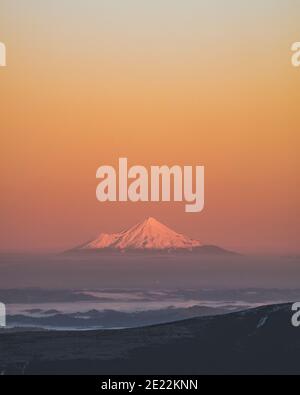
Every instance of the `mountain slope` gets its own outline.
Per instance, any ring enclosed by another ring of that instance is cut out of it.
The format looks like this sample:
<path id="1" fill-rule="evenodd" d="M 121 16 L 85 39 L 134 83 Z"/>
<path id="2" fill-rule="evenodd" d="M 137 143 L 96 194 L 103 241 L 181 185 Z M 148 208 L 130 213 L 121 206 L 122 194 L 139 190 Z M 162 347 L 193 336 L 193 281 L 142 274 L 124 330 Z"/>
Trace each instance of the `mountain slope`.
<path id="1" fill-rule="evenodd" d="M 242 312 L 213 317 L 195 318 L 178 322 L 141 328 L 116 330 L 68 332 L 45 331 L 40 333 L 25 331 L 0 331 L 0 370 L 5 374 L 100 374 L 166 374 L 300 374 L 299 358 L 300 344 L 299 328 L 294 328 L 291 324 L 291 304 L 268 306 Z"/>

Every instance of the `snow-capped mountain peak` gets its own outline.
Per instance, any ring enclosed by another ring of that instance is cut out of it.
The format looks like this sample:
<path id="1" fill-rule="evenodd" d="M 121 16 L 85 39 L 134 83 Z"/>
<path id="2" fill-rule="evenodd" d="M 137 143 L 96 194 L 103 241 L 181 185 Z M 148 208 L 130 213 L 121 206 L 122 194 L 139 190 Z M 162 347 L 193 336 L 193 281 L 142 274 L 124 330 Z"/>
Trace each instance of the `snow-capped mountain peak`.
<path id="1" fill-rule="evenodd" d="M 161 223 L 152 217 L 148 217 L 146 220 L 130 228 L 119 233 L 110 234 L 102 233 L 94 240 L 80 247 L 80 250 L 99 250 L 104 249 L 125 250 L 143 250 L 147 251 L 154 250 L 190 250 L 202 245 L 200 241 L 192 239 L 187 236 L 180 234 Z"/>

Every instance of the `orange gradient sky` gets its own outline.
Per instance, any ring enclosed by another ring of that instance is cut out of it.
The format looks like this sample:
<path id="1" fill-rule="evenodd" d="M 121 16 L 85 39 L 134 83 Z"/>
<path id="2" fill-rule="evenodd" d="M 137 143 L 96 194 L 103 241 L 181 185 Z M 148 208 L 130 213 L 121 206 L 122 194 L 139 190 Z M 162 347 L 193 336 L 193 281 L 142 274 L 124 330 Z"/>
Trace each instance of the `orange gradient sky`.
<path id="1" fill-rule="evenodd" d="M 7 46 L 7 68 L 0 68 L 1 194 L 0 249 L 4 251 L 61 250 L 83 242 L 102 231 L 115 232 L 151 215 L 177 230 L 208 243 L 246 252 L 299 253 L 300 214 L 299 171 L 299 140 L 300 68 L 292 68 L 290 47 L 293 42 L 300 41 L 300 3 L 290 0 L 255 0 L 250 2 L 234 0 L 173 1 L 103 0 L 0 0 L 0 40 Z M 103 164 L 117 165 L 118 157 L 127 157 L 130 165 L 205 165 L 205 210 L 197 215 L 184 213 L 184 203 L 99 203 L 96 199 L 96 169 Z"/>

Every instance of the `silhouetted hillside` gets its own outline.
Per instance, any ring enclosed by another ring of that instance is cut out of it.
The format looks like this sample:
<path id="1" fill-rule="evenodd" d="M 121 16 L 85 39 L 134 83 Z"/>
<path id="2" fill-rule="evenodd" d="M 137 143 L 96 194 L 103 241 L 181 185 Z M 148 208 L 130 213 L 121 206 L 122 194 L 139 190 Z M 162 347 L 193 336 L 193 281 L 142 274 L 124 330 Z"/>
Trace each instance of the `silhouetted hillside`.
<path id="1" fill-rule="evenodd" d="M 300 352 L 300 328 L 294 328 L 291 324 L 291 304 L 269 306 L 221 316 L 196 318 L 173 323 L 133 329 L 76 332 L 32 331 L 3 331 L 0 335 L 0 371 L 4 374 L 16 373 L 33 374 L 137 374 L 278 374 L 288 373 L 300 374 L 299 356 Z"/>

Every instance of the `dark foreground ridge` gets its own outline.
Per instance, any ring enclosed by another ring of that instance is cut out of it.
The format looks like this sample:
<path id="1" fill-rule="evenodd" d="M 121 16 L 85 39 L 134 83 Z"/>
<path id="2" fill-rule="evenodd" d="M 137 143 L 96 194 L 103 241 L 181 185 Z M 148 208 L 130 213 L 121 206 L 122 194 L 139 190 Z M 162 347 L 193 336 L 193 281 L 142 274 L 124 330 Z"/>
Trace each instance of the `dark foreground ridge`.
<path id="1" fill-rule="evenodd" d="M 291 323 L 292 312 L 290 304 L 268 306 L 221 316 L 196 318 L 172 323 L 132 329 L 72 332 L 8 330 L 0 331 L 0 374 L 155 374 L 300 374 L 299 360 L 300 350 L 300 328 L 293 327 Z"/>

